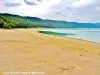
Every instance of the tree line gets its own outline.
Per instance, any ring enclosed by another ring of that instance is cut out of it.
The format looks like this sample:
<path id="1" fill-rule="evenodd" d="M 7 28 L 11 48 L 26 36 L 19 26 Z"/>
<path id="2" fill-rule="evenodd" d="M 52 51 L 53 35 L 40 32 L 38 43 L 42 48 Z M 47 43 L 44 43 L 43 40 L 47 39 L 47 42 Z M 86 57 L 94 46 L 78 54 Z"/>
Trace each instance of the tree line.
<path id="1" fill-rule="evenodd" d="M 100 23 L 94 23 L 96 24 L 90 23 L 84 23 L 70 22 L 64 21 L 50 20 L 44 20 L 36 17 L 22 16 L 12 14 L 4 13 L 0 13 L 0 28 L 10 29 L 13 28 L 100 28 Z"/>

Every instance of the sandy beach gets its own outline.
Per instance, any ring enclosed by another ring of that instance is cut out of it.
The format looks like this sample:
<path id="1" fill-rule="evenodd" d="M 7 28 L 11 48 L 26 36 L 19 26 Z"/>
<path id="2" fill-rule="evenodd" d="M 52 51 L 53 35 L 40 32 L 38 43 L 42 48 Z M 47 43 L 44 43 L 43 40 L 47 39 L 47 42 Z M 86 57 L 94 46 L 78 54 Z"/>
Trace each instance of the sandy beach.
<path id="1" fill-rule="evenodd" d="M 42 72 L 46 73 L 43 75 L 100 75 L 100 44 L 78 39 L 68 38 L 59 36 L 43 34 L 37 32 L 40 30 L 45 30 L 43 29 L 16 29 L 8 30 L 0 29 L 0 73 L 3 75 L 2 73 L 5 72 Z M 38 74 L 33 74 L 36 75 L 40 75 Z M 4 74 L 6 75 L 8 74 Z"/>

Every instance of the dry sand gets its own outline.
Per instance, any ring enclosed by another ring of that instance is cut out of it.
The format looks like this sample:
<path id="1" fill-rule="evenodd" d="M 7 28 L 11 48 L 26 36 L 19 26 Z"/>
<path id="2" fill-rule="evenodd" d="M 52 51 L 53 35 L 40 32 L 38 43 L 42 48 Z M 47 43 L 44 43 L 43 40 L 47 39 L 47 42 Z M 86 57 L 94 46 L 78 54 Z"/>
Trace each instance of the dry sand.
<path id="1" fill-rule="evenodd" d="M 45 72 L 45 74 L 43 75 L 100 75 L 100 44 L 86 41 L 77 39 L 69 38 L 68 38 L 57 36 L 42 34 L 38 33 L 37 31 L 42 29 L 20 29 L 8 30 L 4 30 L 0 29 L 0 71 L 1 73 L 6 72 Z M 33 74 L 36 75 L 40 75 L 38 74 Z"/>

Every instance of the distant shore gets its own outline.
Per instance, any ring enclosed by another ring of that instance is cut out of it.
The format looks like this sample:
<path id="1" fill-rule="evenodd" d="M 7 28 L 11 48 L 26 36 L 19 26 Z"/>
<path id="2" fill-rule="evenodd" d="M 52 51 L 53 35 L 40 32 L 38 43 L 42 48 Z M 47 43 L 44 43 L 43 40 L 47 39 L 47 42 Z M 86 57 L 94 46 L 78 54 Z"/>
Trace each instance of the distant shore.
<path id="1" fill-rule="evenodd" d="M 0 68 L 0 72 L 34 72 L 32 71 L 39 72 L 44 72 L 48 75 L 86 75 L 100 75 L 100 44 L 83 40 L 70 38 L 62 37 L 60 36 L 50 35 L 39 33 L 40 30 L 45 30 L 45 28 L 28 28 L 26 29 L 14 29 L 10 30 L 0 29 Z"/>

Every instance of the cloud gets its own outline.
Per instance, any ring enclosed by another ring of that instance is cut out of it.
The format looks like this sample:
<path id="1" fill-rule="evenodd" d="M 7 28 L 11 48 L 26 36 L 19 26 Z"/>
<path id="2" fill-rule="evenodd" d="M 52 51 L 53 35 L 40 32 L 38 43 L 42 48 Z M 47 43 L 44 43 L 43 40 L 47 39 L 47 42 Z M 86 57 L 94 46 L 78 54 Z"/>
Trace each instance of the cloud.
<path id="1" fill-rule="evenodd" d="M 31 16 L 38 17 L 46 19 L 53 19 L 62 20 L 71 21 L 86 22 L 95 22 L 99 21 L 100 17 L 100 0 L 0 0 L 0 12 L 10 13 L 15 14 L 26 16 Z"/>
<path id="2" fill-rule="evenodd" d="M 60 12 L 55 12 L 55 14 L 62 14 L 62 12 L 58 11 Z"/>
<path id="3" fill-rule="evenodd" d="M 4 1 L 2 0 L 0 0 L 0 5 L 3 5 Z"/>
<path id="4" fill-rule="evenodd" d="M 98 1 L 94 0 L 78 0 L 74 1 L 71 5 L 71 7 L 76 8 L 86 7 L 90 5 L 94 4 Z"/>
<path id="5" fill-rule="evenodd" d="M 28 5 L 38 5 L 38 3 L 44 1 L 42 0 L 24 0 L 24 2 Z"/>
<path id="6" fill-rule="evenodd" d="M 16 1 L 10 0 L 5 0 L 4 5 L 7 7 L 12 7 L 21 6 L 22 5 L 20 1 L 21 0 L 14 0 Z"/>
<path id="7" fill-rule="evenodd" d="M 100 6 L 95 8 L 97 9 L 95 10 L 100 11 Z"/>
<path id="8" fill-rule="evenodd" d="M 32 0 L 24 0 L 25 3 L 29 5 L 38 5 Z"/>
<path id="9" fill-rule="evenodd" d="M 5 3 L 4 5 L 8 7 L 13 7 L 22 5 L 19 3 Z"/>

